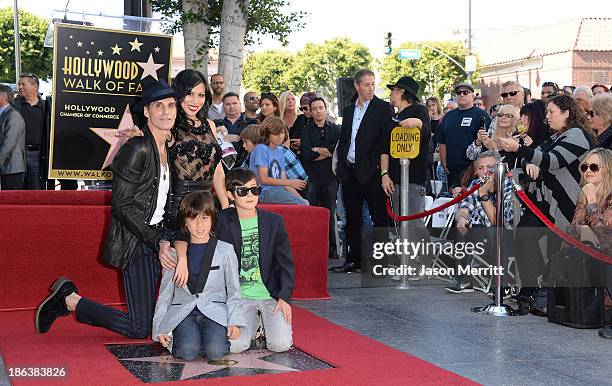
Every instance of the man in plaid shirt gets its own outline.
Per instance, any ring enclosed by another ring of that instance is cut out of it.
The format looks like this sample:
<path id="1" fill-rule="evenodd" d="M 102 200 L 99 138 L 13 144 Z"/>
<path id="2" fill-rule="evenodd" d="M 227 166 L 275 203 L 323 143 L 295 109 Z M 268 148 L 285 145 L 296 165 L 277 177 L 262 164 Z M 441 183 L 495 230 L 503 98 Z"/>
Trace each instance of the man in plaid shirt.
<path id="1" fill-rule="evenodd" d="M 462 241 L 470 241 L 466 236 L 468 228 L 491 227 L 496 225 L 497 194 L 494 174 L 500 158 L 498 153 L 490 150 L 480 153 L 475 161 L 478 176 L 468 185 L 468 190 L 479 182 L 485 181 L 479 189 L 463 200 L 460 204 L 455 218 L 458 231 L 461 236 Z M 504 228 L 513 229 L 513 212 L 512 179 L 506 176 L 504 180 L 503 201 L 503 212 Z M 452 293 L 474 292 L 472 284 L 464 277 L 456 275 L 454 281 L 445 290 Z M 457 261 L 457 265 L 470 265 L 471 257 L 467 256 L 461 262 Z M 483 233 L 478 232 L 477 238 L 471 237 L 469 238 L 483 240 Z"/>

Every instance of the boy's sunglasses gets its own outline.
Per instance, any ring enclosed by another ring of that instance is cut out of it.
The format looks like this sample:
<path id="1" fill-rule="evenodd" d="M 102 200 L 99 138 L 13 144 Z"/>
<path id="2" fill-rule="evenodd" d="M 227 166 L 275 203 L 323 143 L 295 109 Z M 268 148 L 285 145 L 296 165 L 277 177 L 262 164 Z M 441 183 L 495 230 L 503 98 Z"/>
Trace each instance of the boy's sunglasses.
<path id="1" fill-rule="evenodd" d="M 580 166 L 580 170 L 584 173 L 589 169 L 594 173 L 598 172 L 600 169 L 599 165 L 594 163 L 592 164 L 583 164 Z"/>
<path id="2" fill-rule="evenodd" d="M 236 187 L 231 190 L 239 197 L 244 197 L 248 195 L 249 191 L 255 196 L 259 196 L 261 193 L 262 189 L 260 186 L 252 187 L 251 188 L 245 187 Z"/>
<path id="3" fill-rule="evenodd" d="M 509 92 L 505 93 L 502 93 L 500 94 L 502 98 L 505 98 L 509 96 L 514 96 L 518 94 L 520 92 L 517 90 Z"/>

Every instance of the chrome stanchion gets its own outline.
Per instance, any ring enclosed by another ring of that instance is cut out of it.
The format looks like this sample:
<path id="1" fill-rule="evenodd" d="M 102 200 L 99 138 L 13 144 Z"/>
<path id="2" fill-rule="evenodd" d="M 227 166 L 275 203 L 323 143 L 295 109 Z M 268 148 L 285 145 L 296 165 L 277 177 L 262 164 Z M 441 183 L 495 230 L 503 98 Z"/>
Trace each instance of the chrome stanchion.
<path id="1" fill-rule="evenodd" d="M 504 226 L 503 204 L 504 194 L 504 183 L 507 165 L 499 161 L 495 172 L 496 194 L 496 267 L 495 271 L 497 272 L 496 279 L 497 283 L 496 288 L 496 296 L 495 303 L 482 307 L 476 307 L 472 308 L 473 312 L 490 315 L 499 316 L 514 316 L 519 315 L 511 306 L 503 304 L 502 285 L 502 268 L 501 256 L 502 254 L 502 241 Z"/>
<path id="2" fill-rule="evenodd" d="M 401 158 L 400 161 L 401 174 L 400 191 L 400 215 L 405 216 L 409 214 L 408 201 L 409 203 L 409 168 L 410 160 L 406 158 Z M 404 221 L 400 223 L 400 240 L 403 241 L 408 239 L 408 221 Z M 400 282 L 397 287 L 399 289 L 411 289 L 407 282 L 407 275 L 402 273 Z M 400 260 L 400 266 L 405 269 L 408 265 L 408 258 L 406 254 L 402 252 Z"/>

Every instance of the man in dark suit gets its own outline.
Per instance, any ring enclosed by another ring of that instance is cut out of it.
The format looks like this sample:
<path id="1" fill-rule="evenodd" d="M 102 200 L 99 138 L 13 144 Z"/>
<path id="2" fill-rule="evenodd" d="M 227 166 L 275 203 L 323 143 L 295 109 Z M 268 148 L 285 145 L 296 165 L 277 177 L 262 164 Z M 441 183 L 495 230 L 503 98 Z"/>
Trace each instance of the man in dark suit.
<path id="1" fill-rule="evenodd" d="M 381 178 L 379 165 L 385 131 L 393 113 L 390 104 L 374 96 L 375 84 L 375 77 L 373 71 L 366 69 L 361 69 L 354 74 L 354 84 L 358 97 L 356 101 L 343 110 L 343 120 L 337 152 L 338 163 L 336 173 L 341 182 L 347 221 L 345 229 L 348 247 L 348 252 L 345 264 L 331 269 L 336 272 L 348 272 L 360 269 L 362 256 L 361 245 L 362 210 L 364 200 L 366 201 L 375 227 L 389 227 L 385 206 L 385 198 L 381 183 Z"/>
<path id="2" fill-rule="evenodd" d="M 11 105 L 13 98 L 13 93 L 11 87 L 0 83 L 0 169 L 1 189 L 6 190 L 22 190 L 26 168 L 25 145 L 25 124 L 23 119 L 19 113 Z"/>

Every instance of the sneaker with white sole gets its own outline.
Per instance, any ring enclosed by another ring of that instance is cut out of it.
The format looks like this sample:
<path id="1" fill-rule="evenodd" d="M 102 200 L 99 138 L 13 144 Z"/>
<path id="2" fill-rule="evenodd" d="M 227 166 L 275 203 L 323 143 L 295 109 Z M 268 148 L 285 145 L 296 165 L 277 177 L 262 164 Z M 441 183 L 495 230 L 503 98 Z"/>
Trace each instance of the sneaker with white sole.
<path id="1" fill-rule="evenodd" d="M 451 285 L 444 288 L 445 291 L 451 293 L 465 293 L 474 292 L 474 289 L 472 283 L 457 281 L 459 280 L 456 280 L 451 283 Z"/>

